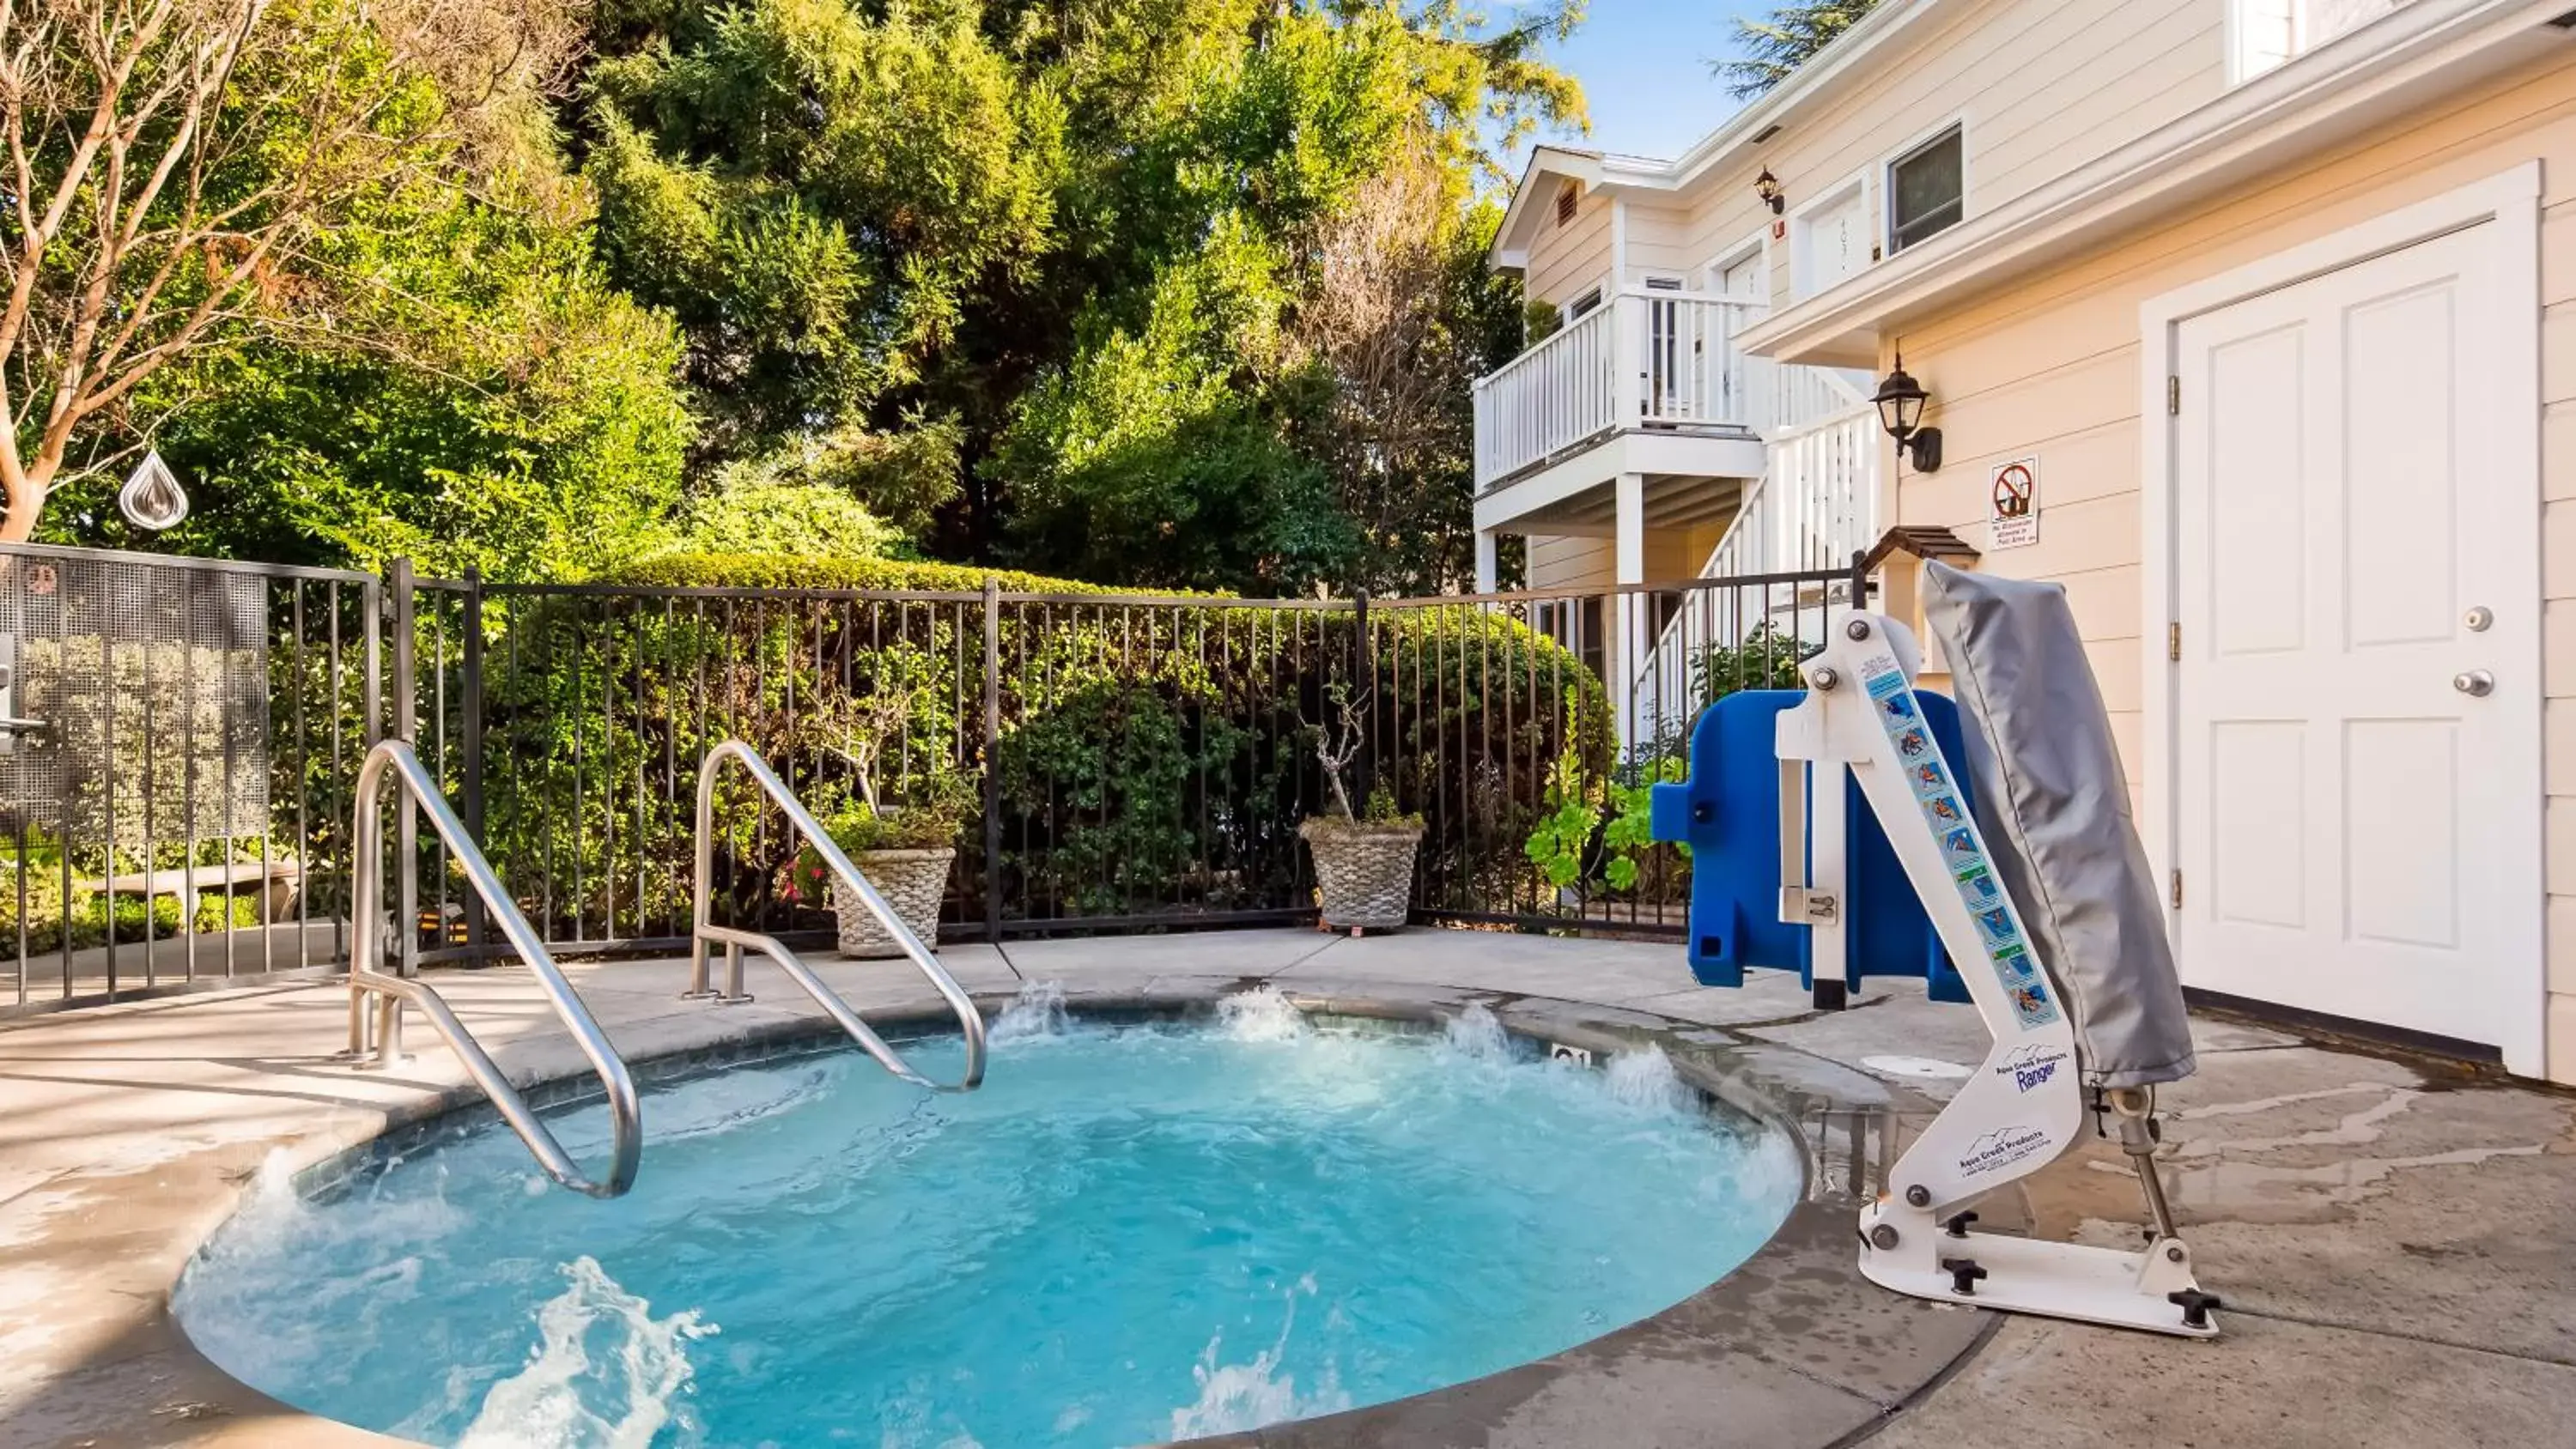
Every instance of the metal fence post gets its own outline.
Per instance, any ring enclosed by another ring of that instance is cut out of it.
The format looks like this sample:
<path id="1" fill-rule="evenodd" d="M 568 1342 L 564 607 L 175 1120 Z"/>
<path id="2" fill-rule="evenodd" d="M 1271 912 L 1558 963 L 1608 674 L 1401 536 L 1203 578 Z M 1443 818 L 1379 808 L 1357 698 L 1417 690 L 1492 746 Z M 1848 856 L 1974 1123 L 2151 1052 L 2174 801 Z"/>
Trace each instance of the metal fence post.
<path id="1" fill-rule="evenodd" d="M 981 747 L 984 880 L 984 912 L 987 942 L 998 947 L 1001 939 L 1002 897 L 1000 874 L 1001 842 L 1001 785 L 997 755 L 1001 716 L 1000 646 L 1001 632 L 1001 590 L 999 578 L 988 576 L 983 586 L 983 688 L 982 692 L 983 736 Z"/>
<path id="2" fill-rule="evenodd" d="M 1849 593 L 1851 607 L 1854 613 L 1865 612 L 1869 609 L 1868 593 L 1869 579 L 1868 552 L 1856 549 L 1852 554 Z"/>
<path id="3" fill-rule="evenodd" d="M 461 820 L 478 847 L 488 849 L 485 839 L 484 680 L 483 581 L 478 567 L 467 567 L 462 605 L 461 675 L 460 708 L 462 713 Z M 468 891 L 464 901 L 468 946 L 479 951 L 486 943 L 487 908 L 479 892 Z"/>
<path id="4" fill-rule="evenodd" d="M 416 610 L 413 563 L 408 557 L 398 557 L 389 564 L 387 583 L 392 605 L 392 669 L 393 737 L 417 743 Z M 409 790 L 399 790 L 397 809 L 398 904 L 394 925 L 398 944 L 398 974 L 407 977 L 418 975 L 417 884 L 418 869 L 417 804 Z M 373 923 L 360 922 L 361 929 L 373 929 Z M 372 802 L 361 800 L 361 808 L 371 808 Z"/>
<path id="5" fill-rule="evenodd" d="M 1362 709 L 1360 742 L 1354 778 L 1358 797 L 1349 802 L 1355 812 L 1362 811 L 1375 783 L 1375 727 L 1379 712 L 1374 694 L 1377 679 L 1368 593 L 1364 588 L 1354 595 L 1355 636 L 1353 644 L 1351 701 Z"/>

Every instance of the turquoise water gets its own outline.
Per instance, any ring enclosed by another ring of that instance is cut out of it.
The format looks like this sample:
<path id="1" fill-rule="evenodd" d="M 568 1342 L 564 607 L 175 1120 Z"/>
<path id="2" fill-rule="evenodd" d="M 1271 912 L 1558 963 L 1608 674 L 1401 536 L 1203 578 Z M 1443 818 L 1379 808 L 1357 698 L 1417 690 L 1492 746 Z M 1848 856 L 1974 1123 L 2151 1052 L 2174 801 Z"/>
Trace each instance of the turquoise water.
<path id="1" fill-rule="evenodd" d="M 1798 1156 L 1777 1134 L 1703 1108 L 1652 1050 L 1588 1071 L 1516 1050 L 1479 1008 L 1441 1034 L 1312 1027 L 1275 996 L 1236 998 L 1213 1024 L 1071 1025 L 1043 994 L 1004 1016 L 987 1085 L 969 1096 L 925 1096 L 853 1053 L 730 1071 L 648 1096 L 645 1170 L 630 1196 L 603 1204 L 546 1186 L 506 1132 L 482 1131 L 422 1151 L 331 1202 L 306 1203 L 272 1180 L 190 1268 L 176 1307 L 194 1342 L 237 1377 L 307 1410 L 430 1443 L 478 1446 L 868 1446 L 873 1449 L 1124 1445 L 1218 1433 L 1393 1399 L 1481 1375 L 1579 1343 L 1676 1303 L 1734 1267 L 1771 1235 L 1799 1192 Z M 596 1153 L 606 1121 L 596 1109 L 563 1118 L 567 1144 Z M 954 1040 L 914 1048 L 938 1075 L 955 1067 Z"/>

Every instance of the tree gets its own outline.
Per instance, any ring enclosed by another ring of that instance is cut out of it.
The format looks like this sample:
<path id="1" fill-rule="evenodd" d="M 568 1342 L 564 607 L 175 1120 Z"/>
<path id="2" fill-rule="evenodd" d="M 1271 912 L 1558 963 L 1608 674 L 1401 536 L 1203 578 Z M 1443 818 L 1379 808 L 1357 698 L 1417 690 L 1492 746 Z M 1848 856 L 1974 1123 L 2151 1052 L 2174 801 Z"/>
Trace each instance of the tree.
<path id="1" fill-rule="evenodd" d="M 1315 404 L 1298 442 L 1326 468 L 1337 504 L 1359 536 L 1347 582 L 1383 593 L 1434 592 L 1473 580 L 1473 390 L 1476 379 L 1503 365 L 1521 348 L 1524 329 L 1519 285 L 1488 268 L 1485 255 L 1501 215 L 1497 205 L 1462 207 L 1455 176 L 1418 151 L 1400 157 L 1363 185 L 1340 211 L 1316 228 L 1307 248 L 1314 269 L 1290 326 L 1292 345 L 1307 361 Z"/>
<path id="2" fill-rule="evenodd" d="M 1714 64 L 1712 68 L 1728 85 L 1737 100 L 1751 100 L 1767 93 L 1799 67 L 1874 10 L 1881 0 L 1816 0 L 1777 7 L 1766 20 L 1739 17 L 1734 21 L 1736 42 L 1742 53 L 1739 57 Z"/>
<path id="3" fill-rule="evenodd" d="M 146 384 L 173 367 L 259 337 L 325 333 L 371 279 L 332 268 L 323 252 L 357 240 L 392 195 L 471 178 L 477 148 L 500 143 L 510 118 L 555 79 L 577 33 L 557 6 L 480 0 L 17 0 L 0 4 L 0 132 L 9 150 L 0 208 L 0 425 L 0 539 L 30 538 L 49 492 L 149 432 L 133 415 Z"/>
<path id="4" fill-rule="evenodd" d="M 575 119 L 584 172 L 602 195 L 601 248 L 613 278 L 682 322 L 703 432 L 696 475 L 759 459 L 847 486 L 873 512 L 944 552 L 1135 582 L 1271 590 L 1376 577 L 1377 543 L 1421 515 L 1354 461 L 1337 352 L 1297 320 L 1317 294 L 1323 232 L 1398 160 L 1438 179 L 1418 196 L 1443 263 L 1423 306 L 1454 309 L 1511 284 L 1451 269 L 1478 174 L 1494 172 L 1496 148 L 1540 119 L 1580 124 L 1580 92 L 1541 57 L 1580 18 L 1580 3 L 1538 4 L 1493 27 L 1450 0 L 926 0 L 888 6 L 844 0 L 622 0 L 596 12 L 592 104 Z M 1433 554 L 1465 552 L 1445 520 L 1465 516 L 1468 440 L 1415 419 L 1405 436 L 1452 452 L 1450 467 L 1408 462 L 1404 478 L 1441 478 Z M 1406 309 L 1427 360 L 1485 321 L 1431 320 Z M 1408 561 L 1394 571 L 1429 578 L 1441 569 Z"/>

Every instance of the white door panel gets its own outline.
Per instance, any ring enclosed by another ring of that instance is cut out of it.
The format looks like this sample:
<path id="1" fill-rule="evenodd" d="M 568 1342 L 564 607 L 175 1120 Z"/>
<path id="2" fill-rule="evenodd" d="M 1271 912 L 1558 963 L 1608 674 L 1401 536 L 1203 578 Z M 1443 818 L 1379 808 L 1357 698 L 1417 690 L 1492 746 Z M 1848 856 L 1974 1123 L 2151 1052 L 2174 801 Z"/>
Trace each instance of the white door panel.
<path id="1" fill-rule="evenodd" d="M 1872 231 L 1868 217 L 1867 187 L 1854 185 L 1840 198 L 1827 202 L 1800 220 L 1800 262 L 1795 279 L 1799 296 L 1815 295 L 1862 271 L 1868 266 Z"/>
<path id="2" fill-rule="evenodd" d="M 2536 480 L 2502 471 L 2494 441 L 2534 420 L 2510 415 L 2482 374 L 2501 346 L 2528 345 L 2534 319 L 2522 318 L 2519 345 L 2485 252 L 2493 222 L 2264 294 L 2179 324 L 2176 336 L 2183 405 L 2175 436 L 2175 603 L 2184 645 L 2176 676 L 2176 859 L 2186 886 L 2176 941 L 2185 982 L 2210 990 L 2473 1042 L 2500 1043 L 2520 984 L 2536 971 L 2508 918 L 2533 906 L 2507 897 L 2505 859 L 2543 782 L 2515 732 L 2536 728 L 2540 681 L 2495 666 L 2537 655 L 2538 583 L 2509 542 L 2536 525 Z M 2454 688 L 2455 675 L 2494 671 L 2494 692 L 2478 698 Z M 2472 630 L 2465 618 L 2475 606 L 2493 611 L 2491 628 Z"/>

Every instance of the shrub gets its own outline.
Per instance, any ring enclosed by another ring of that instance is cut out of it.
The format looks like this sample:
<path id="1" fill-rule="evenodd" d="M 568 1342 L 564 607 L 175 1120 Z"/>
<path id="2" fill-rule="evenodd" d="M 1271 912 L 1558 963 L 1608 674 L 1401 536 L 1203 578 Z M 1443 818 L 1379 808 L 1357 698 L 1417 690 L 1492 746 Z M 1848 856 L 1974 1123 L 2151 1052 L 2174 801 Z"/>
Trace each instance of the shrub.
<path id="1" fill-rule="evenodd" d="M 638 563 L 623 582 L 664 593 L 512 595 L 507 640 L 487 650 L 487 838 L 519 894 L 553 934 L 640 936 L 685 932 L 695 762 L 725 737 L 743 737 L 809 802 L 849 797 L 862 773 L 889 799 L 913 799 L 924 782 L 954 774 L 981 795 L 988 770 L 998 803 L 999 856 L 987 862 L 982 828 L 966 829 L 952 907 L 969 914 L 995 871 L 1007 912 L 1045 917 L 1279 910 L 1311 901 L 1297 826 L 1324 798 L 1307 724 L 1322 717 L 1329 680 L 1357 658 L 1354 615 L 1335 607 L 1127 595 L 1064 580 L 1006 573 L 998 623 L 997 735 L 985 737 L 983 570 L 895 560 L 699 556 Z M 1569 752 L 1599 770 L 1611 759 L 1611 722 L 1601 684 L 1558 644 L 1497 613 L 1441 605 L 1372 615 L 1374 669 L 1363 790 L 1384 789 L 1397 811 L 1431 818 L 1422 858 L 1429 905 L 1457 908 L 1527 888 L 1535 875 L 1520 846 L 1544 806 L 1551 768 Z M 781 895 L 798 843 L 735 775 L 718 793 L 715 883 L 722 914 L 780 929 L 821 926 L 806 895 Z"/>

